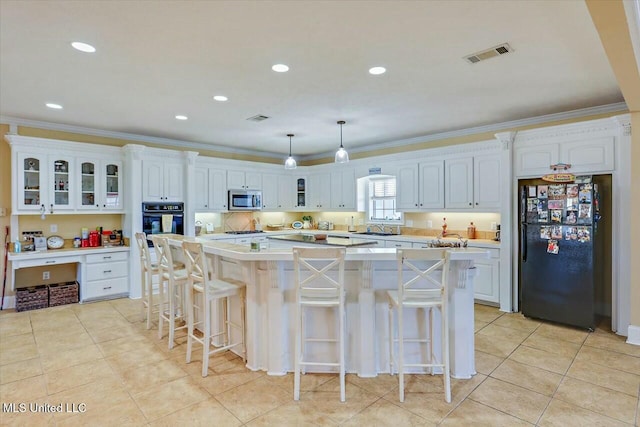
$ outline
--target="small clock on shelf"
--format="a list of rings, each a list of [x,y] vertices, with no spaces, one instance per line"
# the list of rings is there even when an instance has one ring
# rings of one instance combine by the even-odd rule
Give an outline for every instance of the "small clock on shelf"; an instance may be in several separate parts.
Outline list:
[[[50,249],[59,249],[63,247],[64,245],[64,239],[60,236],[55,235],[47,238],[47,247]]]

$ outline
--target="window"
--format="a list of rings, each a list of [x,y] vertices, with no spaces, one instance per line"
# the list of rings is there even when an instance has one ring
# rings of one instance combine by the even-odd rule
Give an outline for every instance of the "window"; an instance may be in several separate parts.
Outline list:
[[[402,213],[396,211],[396,178],[392,176],[381,176],[369,178],[368,207],[367,217],[369,218],[369,222],[374,223],[401,224],[403,223]]]

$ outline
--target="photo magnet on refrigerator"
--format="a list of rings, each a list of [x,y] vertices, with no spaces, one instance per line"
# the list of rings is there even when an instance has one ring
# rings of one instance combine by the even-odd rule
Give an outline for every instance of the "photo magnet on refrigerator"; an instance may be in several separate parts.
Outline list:
[[[548,243],[547,248],[547,252],[551,254],[557,255],[559,252],[559,248],[558,241],[556,240],[549,240]]]

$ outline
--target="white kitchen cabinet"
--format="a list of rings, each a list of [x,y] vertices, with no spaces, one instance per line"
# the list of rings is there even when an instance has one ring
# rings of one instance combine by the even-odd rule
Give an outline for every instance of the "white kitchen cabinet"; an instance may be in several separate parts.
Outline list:
[[[329,173],[323,173],[319,174],[313,174],[309,176],[309,198],[310,202],[308,208],[310,210],[325,210],[330,207],[330,200],[331,182]]]
[[[123,196],[123,164],[121,158],[120,149],[112,147],[97,147],[92,144],[87,144],[64,141],[45,140],[38,138],[11,135],[4,137],[12,147],[12,205],[14,214],[43,214],[100,212],[104,211],[119,212],[124,211]]]
[[[263,210],[268,211],[279,211],[288,210],[293,207],[293,202],[292,177],[290,174],[268,173],[262,174],[262,194]]]
[[[39,212],[43,210],[48,200],[50,188],[47,164],[47,156],[30,153],[18,153],[17,158],[17,185],[12,186],[17,193],[14,198],[14,205],[18,205],[16,211],[21,212],[35,211]]]
[[[464,210],[471,209],[486,211],[500,210],[501,201],[500,196],[501,192],[500,167],[501,163],[499,154],[479,155],[479,156],[445,160],[445,209],[460,209]]]
[[[194,209],[197,211],[205,211],[209,209],[209,169],[206,167],[196,167],[194,170],[194,179],[196,186],[194,205]]]
[[[356,187],[355,170],[351,169],[346,170],[337,170],[332,172],[330,177],[331,183],[331,188],[330,197],[331,201],[330,208],[336,210],[343,210],[354,211],[356,208]]]
[[[483,155],[474,157],[474,208],[482,210],[499,210],[501,205],[501,161],[499,155]]]
[[[485,249],[491,252],[491,258],[489,259],[476,260],[474,264],[477,271],[477,275],[474,280],[474,298],[482,301],[494,303],[499,303],[500,281],[500,249]]]
[[[293,180],[293,188],[294,194],[293,207],[297,210],[305,210],[309,207],[310,203],[309,194],[309,190],[308,186],[309,180],[307,176],[298,176],[294,175]]]
[[[229,170],[227,172],[227,189],[237,189],[260,190],[262,189],[262,174],[258,172],[251,171]]]
[[[103,211],[122,211],[124,207],[123,202],[123,169],[121,160],[112,159],[98,160],[86,158],[78,158],[76,163],[77,201],[77,210],[98,212]]]
[[[473,207],[473,157],[450,159],[445,160],[445,208],[470,209]]]
[[[44,155],[27,152],[20,152],[17,157],[18,167],[17,173],[18,183],[15,189],[17,206],[19,212],[57,213],[75,211],[74,195],[77,182],[75,178],[75,160],[73,156],[57,155]]]
[[[184,195],[184,169],[182,163],[168,162],[153,159],[151,160],[143,160],[143,178],[142,182],[143,186],[143,201],[148,202],[154,201],[171,202],[179,202],[183,201]]]
[[[404,165],[399,167],[396,177],[396,197],[397,209],[401,211],[411,211],[419,209],[419,168],[418,164],[412,164],[410,165]]]
[[[556,143],[522,145],[516,144],[515,148],[516,170],[516,177],[537,177],[555,172],[549,166],[561,163],[572,165],[567,172],[576,174],[583,173],[587,174],[612,171],[615,167],[615,141],[613,136],[593,138],[583,138],[579,140]]]
[[[444,208],[444,162],[440,160],[438,161],[424,162],[417,164],[401,166],[398,170],[396,189],[397,193],[397,202],[398,210],[403,211],[414,211],[440,209]]]
[[[195,196],[195,211],[227,211],[227,199],[226,170],[206,167],[196,167],[194,171],[196,187]]]
[[[129,290],[128,269],[128,252],[114,252],[102,254],[91,254],[86,256],[85,264],[86,270],[86,277],[82,277],[80,295],[81,301],[112,298],[128,295]]]

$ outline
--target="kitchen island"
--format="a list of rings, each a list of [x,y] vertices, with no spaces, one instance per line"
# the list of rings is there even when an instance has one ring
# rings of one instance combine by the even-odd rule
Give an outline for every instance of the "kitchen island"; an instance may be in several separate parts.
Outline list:
[[[182,240],[200,241],[214,266],[215,275],[240,280],[247,284],[246,338],[247,342],[247,367],[254,370],[265,370],[271,375],[282,375],[293,370],[295,293],[294,286],[293,257],[291,249],[269,249],[254,253],[244,246],[169,234],[169,240],[179,257]],[[346,358],[347,372],[355,373],[362,377],[372,377],[380,373],[389,372],[387,308],[386,290],[397,289],[396,248],[355,247],[347,249],[345,260],[346,320],[347,327]],[[474,300],[473,296],[474,260],[489,258],[486,249],[450,249],[451,263],[449,276],[450,338],[451,372],[454,378],[469,378],[476,373],[474,359]],[[306,320],[309,335],[322,336],[332,335],[335,327],[335,315],[313,312]],[[336,353],[331,343],[311,343],[309,350],[320,358],[326,359]],[[407,334],[415,335],[419,323],[424,322],[424,312],[417,312],[406,317]],[[421,354],[417,348],[407,345],[406,360],[410,362]],[[233,309],[234,314],[238,316],[239,310]]]

